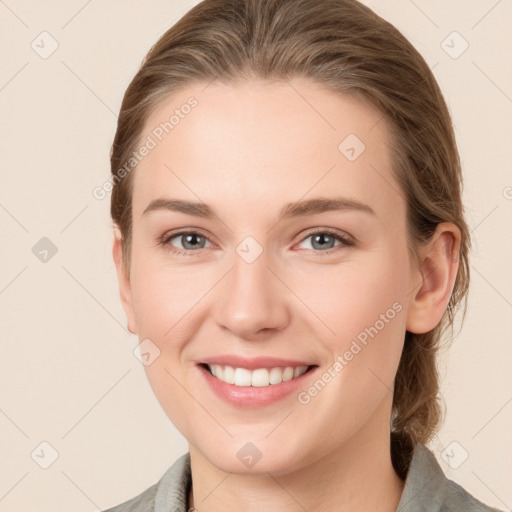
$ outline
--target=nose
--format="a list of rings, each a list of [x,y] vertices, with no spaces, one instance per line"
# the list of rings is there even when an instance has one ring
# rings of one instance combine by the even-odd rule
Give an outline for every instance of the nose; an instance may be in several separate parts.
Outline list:
[[[237,254],[234,255],[232,269],[216,289],[215,306],[215,318],[217,323],[222,329],[227,329],[240,339],[253,340],[261,339],[276,331],[284,329],[290,321],[290,311],[289,306],[290,292],[281,279],[276,276],[280,273],[270,267],[265,251],[254,261],[249,263]]]

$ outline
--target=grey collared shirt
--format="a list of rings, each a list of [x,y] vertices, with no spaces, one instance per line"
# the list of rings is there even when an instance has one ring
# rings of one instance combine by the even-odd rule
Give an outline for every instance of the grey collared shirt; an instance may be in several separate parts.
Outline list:
[[[408,470],[402,495],[397,508],[397,512],[503,512],[502,510],[490,507],[477,500],[458,484],[445,476],[433,453],[424,444],[417,444],[414,449],[411,461]],[[188,452],[175,461],[158,482],[130,500],[103,512],[187,512],[187,503],[191,482],[190,453]]]

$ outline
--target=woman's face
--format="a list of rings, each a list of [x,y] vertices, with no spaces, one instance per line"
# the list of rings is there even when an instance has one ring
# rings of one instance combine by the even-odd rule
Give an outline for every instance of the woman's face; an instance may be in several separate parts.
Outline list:
[[[219,468],[232,472],[271,471],[277,474],[300,468],[346,446],[353,435],[371,439],[378,433],[388,433],[393,384],[408,323],[408,304],[419,281],[407,253],[405,203],[392,174],[387,126],[381,114],[364,102],[330,92],[306,79],[295,79],[288,83],[253,82],[239,85],[205,84],[190,86],[162,102],[147,121],[141,141],[141,161],[133,173],[133,229],[130,278],[120,284],[130,329],[143,341],[147,377],[164,411],[193,447]],[[222,374],[228,382],[234,378],[243,386],[225,383],[209,373],[204,362],[233,366]],[[313,367],[304,374],[292,380],[286,367]]]

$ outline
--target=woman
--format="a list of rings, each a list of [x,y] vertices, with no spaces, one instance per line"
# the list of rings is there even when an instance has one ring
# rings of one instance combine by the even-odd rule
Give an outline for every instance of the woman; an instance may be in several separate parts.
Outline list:
[[[189,452],[176,461],[158,483],[113,511],[257,510],[458,511],[492,510],[446,477],[425,444],[435,436],[441,420],[436,355],[443,331],[450,326],[468,291],[470,238],[461,200],[462,176],[450,116],[437,83],[422,57],[394,27],[355,0],[205,0],[191,10],[154,45],[125,93],[111,155],[113,189],[111,211],[115,227],[114,256],[129,330],[139,336],[147,377],[163,409],[189,443]]]

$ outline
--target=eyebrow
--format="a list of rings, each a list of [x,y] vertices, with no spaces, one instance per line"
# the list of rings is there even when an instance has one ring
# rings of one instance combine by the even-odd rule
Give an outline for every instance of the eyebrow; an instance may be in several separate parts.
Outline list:
[[[373,215],[375,215],[374,210],[368,205],[364,203],[353,199],[341,197],[335,197],[331,198],[315,198],[286,204],[281,210],[278,217],[279,221],[286,219],[297,217],[303,217],[331,211],[357,211]],[[142,214],[143,216],[154,211],[173,211],[208,219],[218,216],[214,208],[206,203],[167,198],[159,198],[150,202]]]

